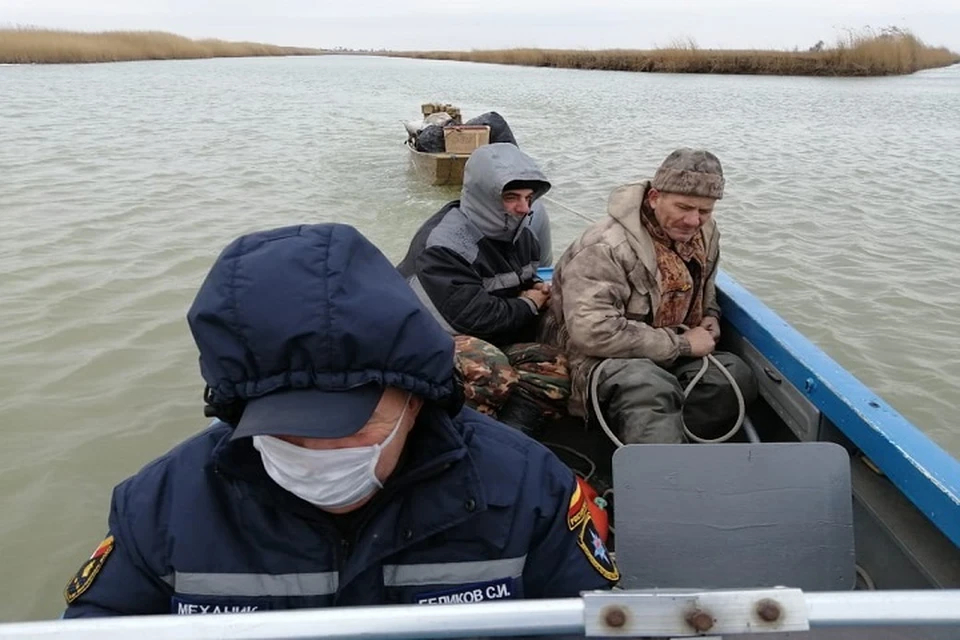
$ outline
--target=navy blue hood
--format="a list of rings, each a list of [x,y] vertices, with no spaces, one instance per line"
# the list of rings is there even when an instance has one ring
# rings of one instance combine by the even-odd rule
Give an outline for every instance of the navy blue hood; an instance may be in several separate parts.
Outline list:
[[[397,387],[438,403],[449,400],[455,393],[454,351],[452,339],[435,321],[387,258],[355,228],[341,224],[319,224],[286,227],[245,235],[230,243],[217,259],[199,290],[186,318],[200,352],[200,371],[208,386],[211,405],[253,400],[281,390],[314,390],[339,393],[370,384]]]

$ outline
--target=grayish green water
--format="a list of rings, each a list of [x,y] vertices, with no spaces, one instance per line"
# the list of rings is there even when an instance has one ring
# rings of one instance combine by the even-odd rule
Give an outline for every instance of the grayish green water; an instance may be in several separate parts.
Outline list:
[[[325,57],[128,63],[80,66],[0,67],[0,413],[5,441],[0,451],[0,551],[4,561],[0,621],[53,617],[63,609],[62,587],[102,538],[112,486],[178,441],[204,427],[197,354],[183,316],[215,255],[235,236],[255,229],[303,222],[342,221],[358,226],[393,258],[399,258],[418,224],[457,192],[422,185],[408,170],[401,120],[415,117],[422,100],[454,101],[470,116],[495,108],[509,119],[522,147],[539,160],[556,186],[551,196],[589,215],[602,215],[608,192],[618,184],[647,176],[676,145],[708,146],[723,160],[729,190],[716,211],[724,235],[722,267],[956,456],[960,454],[956,409],[960,403],[960,203],[960,66],[884,80],[655,75],[554,70],[376,58]],[[562,209],[551,207],[557,256],[585,224]]]

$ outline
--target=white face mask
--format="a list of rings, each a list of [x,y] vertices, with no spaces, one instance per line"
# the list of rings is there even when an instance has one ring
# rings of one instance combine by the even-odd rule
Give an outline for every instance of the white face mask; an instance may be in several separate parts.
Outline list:
[[[411,397],[408,392],[403,409],[391,432],[383,442],[376,445],[326,450],[317,450],[301,447],[272,436],[253,436],[253,445],[260,453],[266,473],[281,487],[318,507],[331,509],[350,506],[366,498],[383,486],[375,473],[376,467],[383,449],[392,441],[398,432]]]

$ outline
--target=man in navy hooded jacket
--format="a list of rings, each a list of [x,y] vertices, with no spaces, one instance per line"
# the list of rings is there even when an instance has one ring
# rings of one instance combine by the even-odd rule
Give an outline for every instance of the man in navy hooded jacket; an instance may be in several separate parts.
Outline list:
[[[66,617],[175,613],[188,614],[375,604],[477,602],[499,599],[562,597],[612,585],[619,575],[597,534],[571,472],[549,451],[518,432],[462,406],[462,390],[454,365],[453,340],[428,313],[384,255],[352,227],[336,223],[282,228],[244,236],[231,243],[216,260],[187,316],[199,350],[208,414],[220,419],[115,487],[106,537],[65,588]]]

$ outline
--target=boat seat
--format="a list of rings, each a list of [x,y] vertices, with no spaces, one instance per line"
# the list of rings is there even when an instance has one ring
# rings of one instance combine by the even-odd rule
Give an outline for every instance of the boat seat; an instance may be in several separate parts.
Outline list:
[[[809,442],[799,443],[628,445],[617,450],[613,458],[613,481],[616,499],[614,515],[617,557],[623,588],[742,588],[784,586],[816,591],[850,590],[856,585],[850,466],[847,451],[833,443]]]

